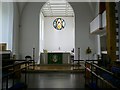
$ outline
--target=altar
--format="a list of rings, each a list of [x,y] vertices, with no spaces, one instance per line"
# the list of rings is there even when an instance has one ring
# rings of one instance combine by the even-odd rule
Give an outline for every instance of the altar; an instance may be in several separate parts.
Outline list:
[[[40,57],[41,61],[40,59],[40,64],[70,64],[70,52],[56,51],[51,51],[53,52],[41,53],[41,57],[40,55],[41,59]]]

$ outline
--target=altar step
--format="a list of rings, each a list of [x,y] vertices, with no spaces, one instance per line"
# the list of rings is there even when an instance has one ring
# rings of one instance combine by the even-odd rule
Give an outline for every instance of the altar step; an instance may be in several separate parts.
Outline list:
[[[31,67],[26,71],[29,72],[83,72],[84,70],[85,69],[81,66],[75,65],[74,66],[70,65],[50,65],[46,64],[48,65],[36,65],[33,70],[33,67]]]

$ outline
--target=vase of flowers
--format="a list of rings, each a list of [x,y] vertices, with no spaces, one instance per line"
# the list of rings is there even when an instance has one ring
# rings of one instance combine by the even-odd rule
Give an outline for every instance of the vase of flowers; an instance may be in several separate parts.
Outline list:
[[[92,52],[91,48],[89,46],[86,50],[86,54],[88,55],[88,61],[89,59],[89,54],[93,53]]]

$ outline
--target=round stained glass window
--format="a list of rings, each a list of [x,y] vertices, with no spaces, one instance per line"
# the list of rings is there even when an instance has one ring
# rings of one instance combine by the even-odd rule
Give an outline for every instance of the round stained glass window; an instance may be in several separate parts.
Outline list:
[[[65,21],[61,18],[56,18],[53,23],[54,28],[58,30],[62,30],[65,26]]]

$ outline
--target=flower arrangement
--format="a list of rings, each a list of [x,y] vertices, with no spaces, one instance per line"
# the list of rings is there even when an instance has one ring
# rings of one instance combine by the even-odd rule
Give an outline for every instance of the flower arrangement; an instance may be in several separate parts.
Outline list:
[[[92,53],[92,51],[89,46],[86,50],[86,54],[88,54]]]
[[[86,50],[86,54],[88,54],[88,61],[89,59],[89,54],[93,53],[92,52],[92,51],[89,46]]]

